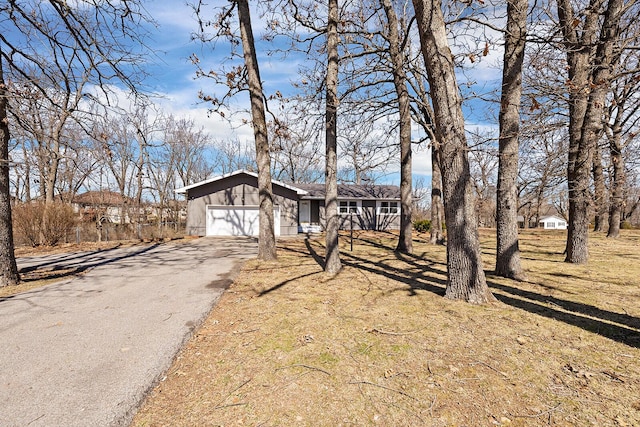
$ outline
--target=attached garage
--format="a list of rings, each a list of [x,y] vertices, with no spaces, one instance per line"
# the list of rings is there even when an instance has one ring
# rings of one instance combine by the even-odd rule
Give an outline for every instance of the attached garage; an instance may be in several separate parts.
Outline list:
[[[259,206],[207,206],[206,215],[206,236],[257,236],[259,233]],[[274,208],[275,235],[280,236],[280,212],[279,207]]]
[[[242,170],[226,175],[220,176],[196,183],[176,190],[180,194],[185,194],[187,199],[187,222],[186,231],[188,235],[205,236],[259,236],[259,210],[260,198],[258,188],[258,175],[252,172]],[[274,235],[279,236],[296,235],[298,231],[298,212],[297,205],[299,198],[307,192],[279,181],[272,181],[274,214]]]
[[[226,175],[218,176],[174,190],[179,194],[185,194],[187,202],[186,234],[196,236],[259,236],[259,206],[261,197],[258,188],[258,175],[252,171],[240,170]],[[273,180],[272,189],[274,212],[274,235],[279,236],[289,236],[296,235],[300,232],[313,232],[322,230],[324,215],[325,184],[289,184]],[[353,217],[355,227],[362,229],[391,230],[398,229],[400,225],[400,190],[398,186],[384,185],[338,185],[338,195],[342,217],[347,227]]]

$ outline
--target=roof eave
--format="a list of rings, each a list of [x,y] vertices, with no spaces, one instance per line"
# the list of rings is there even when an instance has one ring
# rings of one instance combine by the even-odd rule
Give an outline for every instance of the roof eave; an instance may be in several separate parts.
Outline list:
[[[258,174],[244,169],[243,169],[232,172],[215,177],[205,180],[180,188],[173,190],[177,194],[185,194],[191,189],[199,187],[205,185],[230,177],[241,174],[246,174],[258,178]],[[296,187],[277,180],[272,180],[272,183],[296,192],[299,195],[304,195],[309,193],[302,189]]]

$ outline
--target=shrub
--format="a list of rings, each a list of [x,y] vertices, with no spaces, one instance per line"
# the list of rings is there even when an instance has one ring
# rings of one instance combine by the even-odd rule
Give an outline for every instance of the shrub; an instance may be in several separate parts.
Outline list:
[[[14,233],[19,235],[25,242],[27,244],[33,247],[40,245],[40,240],[42,225],[42,220],[44,208],[44,203],[39,202],[37,203],[21,203],[13,206],[12,213],[12,218]]]
[[[33,203],[26,203],[15,205],[12,210],[14,231],[27,242],[26,243],[34,247],[42,244],[54,246],[66,237],[75,225],[75,216],[73,210],[69,205],[58,203],[47,205],[42,202],[37,202]]]
[[[417,232],[424,233],[428,232],[430,230],[431,226],[431,221],[427,219],[424,219],[420,220],[414,221],[414,228]]]
[[[76,221],[75,215],[70,205],[58,203],[54,203],[46,207],[43,217],[43,228],[42,226],[43,242],[45,245],[54,246],[62,241],[72,230],[75,225]]]
[[[620,226],[620,229],[626,229],[624,230],[633,229],[633,227],[630,222],[626,221],[623,221]]]

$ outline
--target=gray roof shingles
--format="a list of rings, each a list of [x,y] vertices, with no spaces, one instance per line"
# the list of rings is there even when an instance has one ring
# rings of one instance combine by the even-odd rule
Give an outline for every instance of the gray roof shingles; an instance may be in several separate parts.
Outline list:
[[[338,184],[338,197],[342,199],[375,199],[400,200],[400,191],[399,187],[391,185],[365,185],[343,184]],[[309,193],[301,198],[305,199],[324,199],[325,195],[325,184],[301,184],[297,183],[292,185]]]

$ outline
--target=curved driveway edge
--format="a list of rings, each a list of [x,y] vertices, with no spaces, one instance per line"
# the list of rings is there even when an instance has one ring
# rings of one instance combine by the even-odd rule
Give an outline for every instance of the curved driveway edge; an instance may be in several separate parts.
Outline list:
[[[20,268],[55,267],[74,267],[87,272],[81,276],[0,300],[0,426],[127,426],[145,395],[161,377],[193,330],[206,317],[239,268],[239,263],[257,254],[257,245],[253,239],[200,238],[184,244],[163,244],[94,252],[33,257],[18,260]]]

